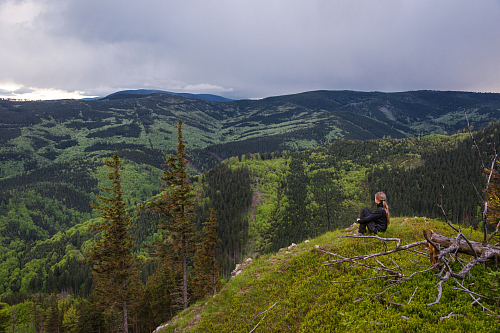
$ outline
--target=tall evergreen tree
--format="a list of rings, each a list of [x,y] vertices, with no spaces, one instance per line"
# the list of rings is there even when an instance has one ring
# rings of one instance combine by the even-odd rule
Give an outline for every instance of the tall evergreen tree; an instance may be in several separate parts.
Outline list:
[[[117,322],[121,322],[119,331],[128,332],[128,313],[130,304],[134,301],[138,291],[139,277],[139,270],[132,252],[133,240],[130,234],[130,222],[125,207],[121,182],[121,161],[116,150],[111,160],[106,160],[105,165],[112,170],[107,177],[112,183],[112,187],[101,187],[104,191],[110,193],[109,197],[97,195],[103,203],[102,207],[91,203],[93,208],[101,211],[102,218],[100,222],[91,226],[91,230],[102,234],[99,240],[95,241],[94,246],[87,252],[90,258],[89,262],[92,266],[92,272],[94,279],[94,290],[97,300],[114,326]]]
[[[201,242],[197,244],[197,249],[194,264],[194,288],[196,296],[200,298],[210,294],[215,296],[219,283],[219,275],[220,269],[218,261],[216,259],[216,245],[221,242],[217,234],[216,229],[218,225],[215,211],[210,207],[210,216],[207,222],[204,222],[203,235]]]
[[[177,284],[175,278],[175,274],[172,267],[160,262],[153,275],[149,277],[143,295],[143,303],[141,307],[141,317],[142,325],[150,331],[154,328],[170,320],[173,316],[175,312],[174,309],[177,305],[173,296],[177,294]]]
[[[50,306],[46,312],[46,322],[45,324],[47,332],[52,333],[60,333],[60,329],[61,323],[58,302],[57,294],[55,293],[51,295],[50,300]]]
[[[157,246],[157,252],[164,264],[168,264],[169,260],[173,262],[176,269],[182,277],[181,288],[181,304],[185,310],[188,305],[188,274],[187,269],[188,257],[193,254],[195,241],[196,231],[194,223],[191,221],[193,212],[195,211],[195,193],[188,177],[188,161],[182,134],[182,126],[183,122],[180,118],[176,126],[178,133],[177,154],[168,158],[164,167],[162,179],[164,184],[161,187],[162,193],[159,199],[153,202],[146,207],[150,210],[161,215],[161,218],[157,227],[161,232],[163,239]]]

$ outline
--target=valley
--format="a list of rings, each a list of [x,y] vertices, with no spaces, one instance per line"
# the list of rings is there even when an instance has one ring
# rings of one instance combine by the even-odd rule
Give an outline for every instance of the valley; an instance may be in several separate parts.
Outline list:
[[[0,294],[2,301],[14,305],[29,302],[31,295],[47,295],[59,292],[74,298],[90,296],[92,284],[89,265],[82,261],[95,236],[89,233],[89,225],[98,221],[98,214],[90,208],[89,202],[96,202],[102,186],[109,186],[103,161],[116,150],[123,161],[122,176],[124,199],[133,226],[131,233],[135,237],[134,254],[141,262],[142,280],[145,285],[158,266],[151,260],[151,248],[160,237],[157,230],[158,216],[135,208],[160,194],[162,167],[169,155],[175,154],[176,135],[175,122],[181,117],[185,123],[184,136],[190,163],[190,178],[196,190],[198,208],[192,220],[200,230],[212,207],[217,212],[218,234],[221,242],[216,254],[221,266],[221,278],[227,282],[236,264],[247,258],[270,258],[283,247],[319,237],[339,238],[338,232],[353,224],[361,208],[372,205],[374,192],[386,192],[393,217],[411,217],[442,218],[436,202],[441,199],[440,184],[444,185],[443,202],[451,221],[473,230],[480,226],[480,200],[474,187],[484,188],[484,181],[476,149],[465,129],[464,109],[475,131],[474,135],[485,158],[489,159],[500,142],[499,118],[500,94],[422,91],[401,93],[374,93],[318,91],[253,101],[210,102],[163,94],[155,94],[131,98],[88,101],[73,100],[26,102],[0,100],[0,139],[2,143],[0,155]],[[172,314],[161,317],[144,317],[146,322],[159,324]]]

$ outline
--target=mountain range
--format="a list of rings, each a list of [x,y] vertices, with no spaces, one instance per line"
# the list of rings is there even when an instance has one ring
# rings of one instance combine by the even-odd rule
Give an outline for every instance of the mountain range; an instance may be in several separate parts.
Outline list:
[[[86,100],[107,99],[115,99],[138,98],[143,97],[151,94],[158,93],[170,94],[187,98],[201,100],[217,102],[228,102],[233,100],[221,96],[210,94],[201,94],[183,93],[179,93],[157,90],[137,89],[139,90],[126,90],[113,93],[104,97],[99,97]]]
[[[190,150],[194,170],[209,170],[225,158],[250,153],[261,153],[286,150],[293,151],[313,148],[340,139],[366,140],[387,137],[397,138],[414,137],[431,134],[446,134],[466,127],[465,110],[473,129],[480,129],[490,122],[500,119],[500,94],[444,91],[415,91],[395,93],[343,91],[314,91],[291,95],[271,97],[259,100],[245,100],[218,102],[195,99],[163,93],[141,94],[136,91],[113,94],[103,99],[90,101],[78,100],[28,101],[0,100],[0,177],[8,177],[43,166],[75,159],[106,154],[117,149],[156,149],[169,152],[175,149],[175,132],[174,125],[180,117],[185,121],[186,147]]]

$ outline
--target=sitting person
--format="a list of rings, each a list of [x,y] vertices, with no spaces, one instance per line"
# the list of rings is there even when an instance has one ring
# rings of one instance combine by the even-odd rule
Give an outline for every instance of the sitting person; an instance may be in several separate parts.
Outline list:
[[[386,202],[386,196],[383,192],[379,192],[375,194],[375,203],[377,204],[377,208],[373,213],[367,208],[365,208],[361,211],[360,218],[356,219],[359,224],[358,234],[362,234],[366,233],[366,229],[373,233],[381,232],[385,232],[390,223],[390,217],[389,208]]]

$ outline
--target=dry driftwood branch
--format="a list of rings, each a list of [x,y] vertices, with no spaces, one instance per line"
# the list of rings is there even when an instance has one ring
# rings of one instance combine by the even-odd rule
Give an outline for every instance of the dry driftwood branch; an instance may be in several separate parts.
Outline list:
[[[466,288],[461,289],[463,288],[452,287],[452,289],[457,290],[463,291],[468,293],[482,298],[490,301],[494,301],[493,299],[479,294],[471,291]]]
[[[339,263],[346,262],[351,262],[354,260],[365,260],[379,256],[387,255],[393,253],[406,250],[410,248],[422,245],[427,244],[427,241],[423,240],[425,241],[420,241],[396,248],[392,250],[376,253],[365,255],[360,255],[342,259],[340,260],[336,260],[328,261],[321,263],[324,266],[334,265]],[[371,238],[371,236],[355,236],[358,238]],[[332,253],[322,250],[324,252],[328,254],[334,255],[342,257],[337,254]]]
[[[415,290],[410,298],[408,302],[409,305],[410,303],[418,289],[418,285],[415,289]]]
[[[493,313],[493,312],[481,304],[478,299],[475,298],[473,294],[475,294],[469,290],[465,287],[458,281],[454,277],[455,282],[470,295],[473,300],[474,300],[471,304],[471,305],[478,304],[485,310],[491,313]]]
[[[406,251],[414,255],[421,257],[427,258],[430,256],[428,255],[430,254],[419,251],[411,249],[407,249]]]
[[[475,296],[489,300],[490,299],[471,291],[464,287],[457,279],[463,280],[473,267],[478,263],[484,262],[492,258],[496,258],[500,257],[500,246],[486,245],[480,242],[470,241],[457,228],[458,232],[457,237],[448,237],[431,231],[430,237],[424,230],[423,234],[426,240],[416,242],[402,246],[400,239],[388,238],[392,241],[396,241],[398,245],[395,249],[381,252],[364,255],[359,255],[347,258],[335,253],[321,250],[326,253],[341,258],[328,261],[322,263],[323,267],[347,262],[370,269],[387,271],[391,274],[375,277],[351,281],[322,281],[330,283],[347,283],[360,282],[383,278],[398,278],[398,280],[391,284],[383,291],[374,295],[372,299],[378,297],[386,292],[390,289],[407,281],[417,274],[423,273],[441,266],[439,274],[440,280],[436,285],[438,293],[435,301],[426,306],[431,306],[439,303],[443,294],[442,284],[453,278],[461,288],[454,288],[457,290],[463,291],[469,294],[473,299],[473,304],[478,304],[486,310],[491,311],[483,306]],[[388,267],[378,260],[377,257],[401,251],[415,251],[411,248],[426,244],[431,248],[430,255],[436,257],[434,262],[430,266],[423,270],[406,275]],[[460,260],[465,263],[460,273],[453,272],[449,264],[448,255],[455,255],[458,253],[463,253],[472,256],[477,256],[467,262]],[[371,265],[360,262],[371,258],[374,259],[379,265]],[[372,238],[385,240],[377,236],[353,236],[356,238]],[[408,303],[412,300],[418,288],[417,286]],[[403,270],[397,265],[399,270]]]
[[[453,317],[458,316],[462,317],[464,315],[459,314],[455,314],[452,312],[451,311],[448,315],[440,318],[440,321],[442,321],[446,319],[452,318]]]
[[[485,166],[484,161],[480,152],[480,150],[476,141],[473,135],[471,130],[470,125],[465,109],[464,108],[464,113],[467,124],[468,131],[473,142],[479,154],[479,155],[481,162],[482,168],[485,169]]]
[[[320,280],[320,282],[335,283],[352,283],[365,281],[382,278],[390,277],[394,277],[394,275],[383,275],[385,276],[380,276],[369,278],[357,280],[349,281],[334,281],[324,280]]]
[[[430,238],[434,243],[439,244],[442,248],[446,248],[446,252],[442,250],[437,259],[442,259],[446,254],[451,252],[449,249],[472,256],[476,255],[476,257],[467,263],[459,273],[452,273],[452,276],[461,279],[463,279],[468,272],[478,263],[487,261],[489,259],[500,258],[500,247],[473,241],[464,241],[460,238],[464,238],[463,233],[461,237],[452,237],[450,238],[437,233],[432,233]]]
[[[275,302],[271,307],[264,311],[254,316],[250,321],[252,321],[257,317],[260,315],[264,314],[264,315],[261,319],[257,324],[249,333],[251,333],[255,331],[262,321],[266,316],[268,311],[272,309],[273,307],[277,305],[278,302]]]
[[[396,248],[399,248],[401,243],[401,239],[397,238],[384,238],[377,236],[379,235],[367,236],[360,236],[350,235],[346,235],[341,237],[343,238],[347,237],[352,238],[374,238],[376,239],[384,242],[389,241],[395,241],[396,243]]]
[[[427,306],[431,306],[439,303],[442,296],[442,283],[446,282],[450,278],[451,274],[450,272],[447,272],[445,276],[440,280],[436,286],[436,287],[438,291],[438,295],[435,301],[431,303],[427,304]]]
[[[442,183],[440,186],[440,204],[438,204],[439,209],[440,208],[441,212],[445,219],[445,224],[446,224],[458,233],[457,237],[461,237],[468,243],[470,247],[473,251],[474,256],[477,258],[477,254],[474,249],[470,242],[466,237],[466,236],[462,234],[460,229],[458,229],[449,222],[445,211],[443,207],[442,193],[442,189],[444,189],[444,185]],[[436,248],[434,243],[426,237],[426,234],[424,230],[424,236],[429,243],[434,246],[437,252],[440,250]],[[455,251],[455,249],[450,249],[449,252],[451,252]],[[484,204],[487,205],[487,203]],[[486,240],[486,235],[485,238]]]
[[[400,273],[394,270],[390,269],[383,265],[381,266],[375,266],[362,263],[358,262],[357,259],[353,258],[346,258],[337,254],[331,253],[327,251],[323,250],[321,250],[321,251],[331,255],[334,255],[342,258],[341,260],[337,260],[335,261],[336,263],[345,262],[350,262],[356,265],[371,269],[380,270],[384,270],[394,275],[391,276],[401,277]],[[323,263],[322,262],[323,266],[334,265],[330,261],[328,262]],[[365,259],[361,259],[359,260],[363,260]]]

